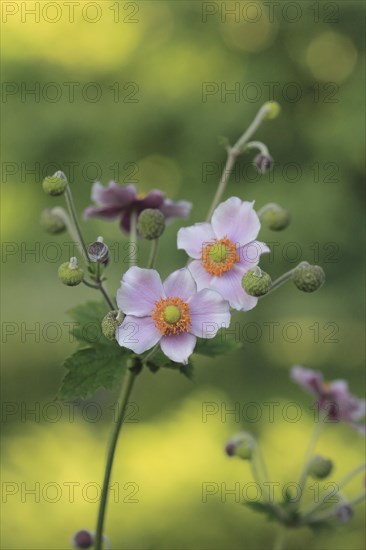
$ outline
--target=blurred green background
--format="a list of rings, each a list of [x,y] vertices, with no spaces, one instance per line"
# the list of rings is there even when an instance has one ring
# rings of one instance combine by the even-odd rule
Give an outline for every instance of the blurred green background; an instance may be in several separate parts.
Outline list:
[[[227,437],[245,428],[260,437],[273,482],[296,482],[312,426],[312,400],[289,380],[289,368],[295,363],[322,370],[326,379],[346,378],[354,394],[363,394],[362,187],[364,176],[363,2],[349,0],[333,2],[225,2],[169,1],[75,3],[74,13],[62,2],[3,2],[3,77],[2,234],[3,241],[2,330],[3,471],[2,544],[3,549],[65,549],[76,529],[94,527],[97,510],[95,484],[101,483],[105,452],[116,396],[102,391],[86,402],[52,405],[63,372],[62,361],[76,347],[69,342],[67,309],[88,299],[98,299],[89,288],[64,288],[56,278],[57,266],[68,259],[67,236],[46,236],[38,226],[40,210],[63,202],[42,194],[42,177],[62,168],[70,179],[79,213],[89,204],[93,179],[135,183],[141,193],[158,186],[174,199],[188,199],[195,205],[187,225],[204,219],[226,157],[217,136],[227,136],[233,143],[249,124],[264,101],[275,98],[282,106],[281,117],[263,124],[255,136],[266,143],[277,164],[272,174],[258,177],[248,156],[240,161],[226,194],[256,201],[257,207],[276,201],[292,211],[292,224],[285,233],[261,232],[261,239],[274,245],[274,254],[261,262],[274,278],[304,259],[322,265],[328,278],[325,286],[312,296],[300,293],[290,284],[262,301],[253,311],[233,316],[240,325],[244,350],[210,360],[197,357],[194,383],[173,372],[142,373],[133,396],[137,422],[127,425],[117,453],[106,529],[115,549],[271,549],[280,528],[238,503],[244,487],[252,478],[247,464],[226,458],[222,449]],[[349,525],[317,536],[305,529],[288,533],[287,549],[363,549],[364,538],[362,505]],[[363,441],[349,426],[328,426],[318,449],[336,461],[333,482],[363,461]],[[108,269],[108,287],[113,294],[126,267],[125,240],[116,224],[93,220],[81,224],[88,242],[100,235],[119,253]],[[178,221],[164,233],[158,265],[163,276],[185,263],[185,254],[175,249]],[[286,406],[295,401],[303,413],[298,422],[286,421]],[[350,498],[361,492],[359,477],[344,491]],[[207,403],[216,403],[218,412],[201,421]],[[278,402],[273,423],[269,421],[267,402]],[[213,483],[213,495],[202,498],[205,483]],[[261,417],[254,421],[250,402],[261,408]],[[147,246],[140,244],[140,259],[146,262]],[[235,406],[240,415],[224,414]],[[269,336],[269,324],[275,328],[273,340]]]

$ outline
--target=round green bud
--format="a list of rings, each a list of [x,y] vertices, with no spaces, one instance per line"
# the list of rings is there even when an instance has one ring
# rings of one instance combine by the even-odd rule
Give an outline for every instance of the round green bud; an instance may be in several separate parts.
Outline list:
[[[274,203],[271,203],[263,207],[262,212],[260,215],[260,221],[265,225],[271,230],[276,231],[280,231],[288,227],[290,223],[290,215],[288,211],[279,205]]]
[[[294,283],[299,290],[306,292],[313,292],[320,288],[324,284],[325,280],[325,274],[323,270],[320,266],[315,265],[311,265],[307,262],[301,262],[294,272],[293,279]]]
[[[237,456],[245,460],[249,460],[251,459],[256,446],[256,441],[250,433],[246,432],[241,432],[231,438],[227,443],[225,447],[225,451],[228,456]]]
[[[264,106],[267,110],[267,112],[265,116],[266,119],[273,119],[277,117],[280,113],[281,109],[281,107],[278,102],[274,101],[269,101],[264,104]]]
[[[323,479],[329,476],[333,468],[333,463],[330,459],[326,459],[319,455],[314,456],[309,465],[308,474],[312,477],[318,479]]]
[[[242,279],[242,286],[246,293],[252,296],[257,297],[265,295],[271,289],[272,281],[270,275],[263,271],[257,266],[246,273],[245,274]]]
[[[165,217],[161,211],[157,209],[146,209],[141,212],[138,218],[137,227],[139,234],[144,238],[148,240],[152,240],[156,239],[160,237],[164,231],[165,227]]]
[[[102,321],[101,326],[103,335],[110,341],[114,341],[115,339],[116,330],[121,323],[124,317],[118,310],[113,310],[106,314]]]
[[[63,232],[66,228],[64,221],[61,216],[53,212],[53,209],[47,208],[41,212],[40,221],[41,228],[45,231],[52,234],[58,234]]]
[[[58,276],[62,283],[68,286],[75,286],[81,283],[84,277],[84,270],[78,267],[77,259],[74,257],[69,260],[71,261],[61,264],[58,270]]]
[[[65,191],[68,184],[67,179],[65,175],[62,171],[58,171],[52,176],[47,176],[43,181],[42,186],[44,191],[48,194],[52,196],[57,196],[62,195]]]

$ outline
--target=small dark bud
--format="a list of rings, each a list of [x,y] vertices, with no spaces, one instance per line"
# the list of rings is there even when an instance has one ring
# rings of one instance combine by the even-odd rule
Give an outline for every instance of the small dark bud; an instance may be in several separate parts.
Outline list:
[[[79,530],[74,536],[72,540],[72,543],[75,548],[85,549],[90,548],[92,547],[94,543],[94,539],[93,535],[90,531],[86,530]]]
[[[256,442],[254,438],[250,433],[246,432],[241,432],[230,439],[227,443],[225,447],[225,451],[228,456],[237,456],[245,460],[250,460],[256,445]]]
[[[87,249],[89,258],[91,262],[100,263],[104,264],[104,265],[108,264],[109,260],[109,248],[104,242],[102,237],[98,237],[97,241],[89,245]]]
[[[258,171],[262,174],[264,174],[270,171],[273,167],[273,158],[268,154],[269,155],[262,154],[258,154],[254,159],[254,164]]]

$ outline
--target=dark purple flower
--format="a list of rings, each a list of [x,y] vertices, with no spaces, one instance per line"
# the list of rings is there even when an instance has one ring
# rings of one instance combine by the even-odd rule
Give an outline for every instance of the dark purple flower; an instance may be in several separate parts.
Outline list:
[[[294,366],[291,371],[291,378],[301,386],[312,394],[317,398],[316,402],[318,409],[322,410],[327,412],[327,419],[334,421],[345,421],[361,433],[365,435],[365,425],[358,421],[365,416],[366,402],[364,399],[360,399],[350,393],[347,382],[343,380],[335,380],[330,383],[325,383],[321,372],[303,368],[300,366]]]
[[[88,207],[84,212],[84,218],[99,217],[106,220],[113,220],[119,217],[121,230],[128,233],[130,229],[131,215],[134,211],[137,214],[148,208],[153,209],[158,209],[163,213],[167,220],[177,217],[187,217],[191,210],[192,204],[186,201],[181,201],[175,202],[169,199],[159,190],[155,189],[146,194],[138,194],[134,185],[130,184],[125,186],[118,185],[115,181],[110,181],[107,187],[102,186],[99,182],[93,184],[91,197],[97,206]]]

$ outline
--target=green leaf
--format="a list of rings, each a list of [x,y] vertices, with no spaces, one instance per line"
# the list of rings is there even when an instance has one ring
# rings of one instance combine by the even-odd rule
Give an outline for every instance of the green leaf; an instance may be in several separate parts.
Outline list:
[[[193,366],[191,362],[186,365],[174,362],[164,355],[162,351],[159,350],[153,355],[151,359],[147,361],[147,365],[153,373],[162,368],[166,368],[170,369],[177,370],[191,380],[193,377]]]
[[[211,339],[202,339],[198,338],[196,346],[194,353],[201,355],[207,356],[211,356],[221,355],[241,348],[242,344],[235,341],[234,335],[231,333],[227,334],[225,329],[220,329],[217,334],[215,338]]]
[[[101,322],[106,314],[108,313],[108,306],[103,302],[89,302],[77,306],[68,312],[75,324],[70,329],[71,334],[85,347],[85,343],[91,345],[115,346],[115,342],[108,340],[103,334],[101,328]]]
[[[68,400],[79,397],[86,398],[93,394],[99,388],[103,388],[112,390],[120,383],[123,374],[126,369],[126,362],[131,352],[115,344],[111,346],[99,346],[80,349],[65,360],[64,365],[68,372],[63,380],[58,396],[58,400]]]

